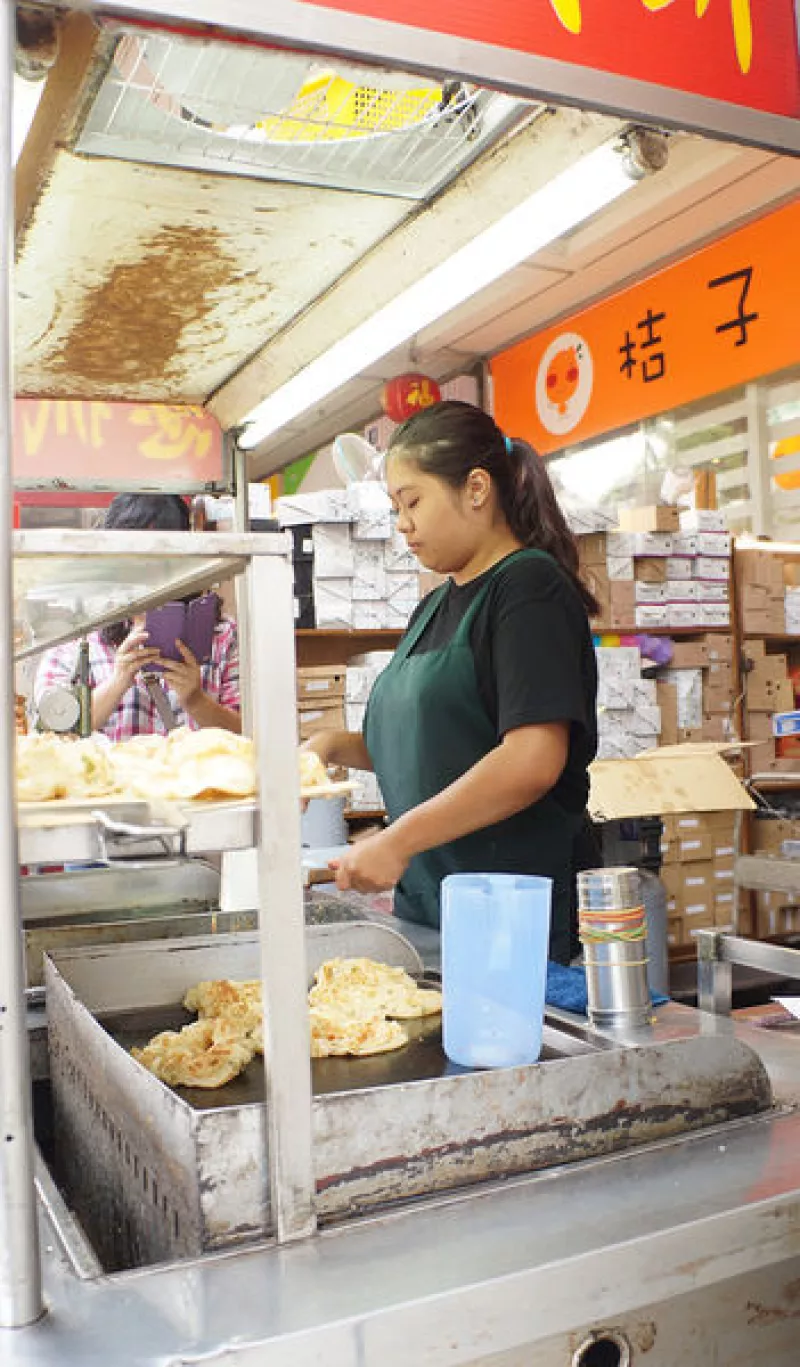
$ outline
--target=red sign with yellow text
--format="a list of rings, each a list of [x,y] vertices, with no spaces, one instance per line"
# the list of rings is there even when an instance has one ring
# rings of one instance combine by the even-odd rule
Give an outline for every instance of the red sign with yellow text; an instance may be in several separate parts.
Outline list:
[[[800,66],[794,0],[492,0],[364,0],[308,0],[326,8],[366,16],[606,72],[790,117],[800,117]]]
[[[800,272],[796,266],[800,231],[800,200],[726,237],[634,287],[497,355],[491,362],[495,417],[506,433],[527,440],[544,455],[800,362]]]
[[[157,404],[17,398],[14,405],[13,478],[16,488],[115,488],[158,490],[164,487],[189,491],[220,483],[223,476],[223,442],[221,428],[214,417],[201,408]]]

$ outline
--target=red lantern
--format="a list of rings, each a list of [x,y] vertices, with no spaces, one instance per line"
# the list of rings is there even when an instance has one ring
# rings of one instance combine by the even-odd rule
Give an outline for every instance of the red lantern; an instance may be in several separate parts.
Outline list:
[[[401,375],[387,382],[382,391],[381,402],[384,413],[393,421],[400,423],[417,413],[441,401],[441,392],[437,383],[432,379],[424,375],[412,372]]]

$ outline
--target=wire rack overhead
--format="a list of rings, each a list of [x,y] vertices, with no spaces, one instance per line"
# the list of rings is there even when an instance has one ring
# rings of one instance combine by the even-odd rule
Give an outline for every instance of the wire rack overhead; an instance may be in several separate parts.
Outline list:
[[[528,103],[452,80],[434,80],[303,55],[123,30],[116,33],[110,63],[75,146],[81,153],[420,200],[429,196],[532,107]]]

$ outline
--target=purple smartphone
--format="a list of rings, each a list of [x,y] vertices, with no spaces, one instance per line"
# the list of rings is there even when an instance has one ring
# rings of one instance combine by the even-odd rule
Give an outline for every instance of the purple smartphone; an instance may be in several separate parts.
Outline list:
[[[182,602],[169,603],[146,614],[145,627],[148,634],[148,646],[156,647],[163,658],[178,661],[182,659],[175,642],[180,639],[192,652],[199,663],[206,663],[210,657],[215,627],[218,619],[219,600],[215,593],[209,593],[186,604]]]

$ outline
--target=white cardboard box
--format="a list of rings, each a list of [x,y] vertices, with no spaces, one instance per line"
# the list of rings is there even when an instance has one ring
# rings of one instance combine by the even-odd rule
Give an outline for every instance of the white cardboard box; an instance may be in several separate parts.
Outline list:
[[[635,569],[633,556],[612,556],[608,555],[606,561],[606,567],[608,578],[615,581],[629,581],[634,579]]]
[[[404,631],[417,605],[417,600],[411,601],[397,598],[387,601],[383,605],[384,615],[383,626],[387,629]]]
[[[354,542],[353,600],[357,601],[378,602],[384,600],[387,594],[387,575],[384,564],[383,543],[375,541]]]
[[[668,610],[667,605],[661,603],[640,605],[635,608],[635,627],[643,629],[657,627],[662,627],[668,625]]]
[[[679,515],[680,527],[682,531],[695,532],[727,532],[725,513],[717,510],[697,509],[682,509]]]
[[[729,585],[727,581],[697,580],[695,584],[697,601],[703,603],[729,603]]]
[[[362,601],[353,602],[353,629],[363,631],[374,631],[383,629],[385,622],[385,601]]]
[[[643,582],[636,580],[634,597],[637,604],[663,604],[667,597],[666,590],[667,586],[664,582],[658,583]]]
[[[690,556],[672,556],[667,558],[666,567],[667,581],[678,580],[691,580],[693,577],[693,558]]]
[[[318,522],[312,527],[312,536],[314,552],[314,580],[339,579],[352,576],[354,572],[355,559],[350,526],[346,524],[336,524]]]
[[[384,541],[391,536],[391,502],[383,485],[376,481],[370,480],[351,484],[349,490],[351,508],[354,519],[353,536],[356,541]]]
[[[728,583],[730,572],[730,560],[721,557],[705,556],[698,556],[695,562],[695,579],[722,582]]]
[[[348,490],[343,488],[281,496],[275,503],[275,512],[282,526],[289,526],[320,522],[341,523],[353,521]]]
[[[694,602],[698,600],[698,582],[692,579],[667,580],[665,587],[666,589],[665,600],[670,603],[677,603]]]
[[[722,531],[698,531],[697,536],[697,556],[720,557],[730,559],[732,552],[732,534]]]
[[[353,628],[352,578],[348,578],[314,580],[313,593],[317,628]]]

